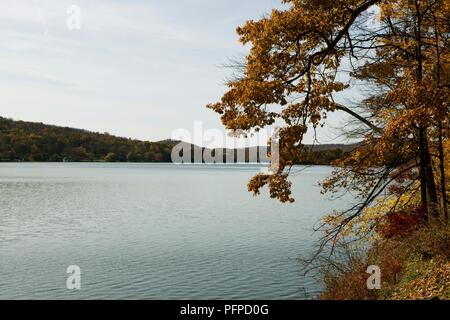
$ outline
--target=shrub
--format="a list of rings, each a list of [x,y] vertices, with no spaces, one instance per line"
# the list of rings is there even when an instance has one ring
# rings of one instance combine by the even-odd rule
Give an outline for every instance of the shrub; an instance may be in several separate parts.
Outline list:
[[[401,211],[389,214],[382,218],[381,223],[377,226],[376,230],[384,239],[399,238],[404,238],[410,235],[414,232],[424,227],[427,223],[423,210],[419,209],[412,209],[409,211]]]
[[[330,268],[325,272],[324,281],[326,289],[320,298],[333,300],[396,299],[450,299],[450,227],[438,224],[426,224],[420,214],[420,210],[414,210],[413,213],[407,214],[399,212],[386,218],[378,228],[377,232],[381,232],[384,238],[375,242],[362,256],[348,260],[344,266],[339,264],[339,268]],[[366,272],[369,265],[376,265],[380,267],[382,274],[382,290],[367,290],[366,283],[369,276]],[[354,256],[349,251],[346,256]]]

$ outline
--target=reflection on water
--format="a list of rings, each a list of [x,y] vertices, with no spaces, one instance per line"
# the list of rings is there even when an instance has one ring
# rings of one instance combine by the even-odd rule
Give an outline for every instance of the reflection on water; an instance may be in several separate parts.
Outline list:
[[[269,299],[301,299],[313,297],[321,290],[317,280],[303,274],[295,258],[310,253],[314,240],[313,227],[323,213],[328,213],[340,203],[324,200],[316,186],[332,169],[325,167],[313,167],[294,177],[296,204],[282,205],[264,195],[256,199],[246,191],[246,183],[259,169],[254,166],[188,166],[133,164],[0,164],[0,299]],[[69,292],[66,287],[66,270],[69,265],[79,265],[82,271],[82,290]]]

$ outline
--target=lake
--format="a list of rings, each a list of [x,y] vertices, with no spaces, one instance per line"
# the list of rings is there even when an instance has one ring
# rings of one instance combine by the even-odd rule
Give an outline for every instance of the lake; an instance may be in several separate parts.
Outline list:
[[[316,297],[321,291],[320,281],[311,275],[305,275],[296,258],[310,254],[319,235],[312,232],[322,216],[345,204],[344,200],[330,201],[320,194],[318,183],[332,171],[329,167],[295,168],[299,173],[292,177],[294,194],[297,202],[293,204],[282,204],[270,199],[265,192],[258,198],[247,192],[247,181],[260,170],[257,165],[192,165],[182,166],[164,164],[2,163],[0,167],[0,299],[307,299]],[[81,290],[66,289],[67,269],[71,264],[81,268]]]

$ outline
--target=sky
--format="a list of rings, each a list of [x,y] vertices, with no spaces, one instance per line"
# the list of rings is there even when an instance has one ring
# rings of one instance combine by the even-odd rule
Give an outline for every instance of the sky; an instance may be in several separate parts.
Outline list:
[[[209,103],[218,101],[226,90],[225,81],[232,71],[224,67],[231,59],[244,56],[249,49],[239,44],[235,29],[249,19],[257,19],[274,8],[280,6],[280,0],[30,0],[1,0],[0,5],[0,116],[21,120],[81,128],[97,132],[108,132],[115,135],[153,141],[168,139],[181,129],[194,133],[195,122],[201,122],[203,130],[214,129],[224,131],[218,115],[204,107]],[[338,142],[331,131],[324,131],[322,143]],[[79,9],[79,26],[76,11],[67,11],[74,6]]]

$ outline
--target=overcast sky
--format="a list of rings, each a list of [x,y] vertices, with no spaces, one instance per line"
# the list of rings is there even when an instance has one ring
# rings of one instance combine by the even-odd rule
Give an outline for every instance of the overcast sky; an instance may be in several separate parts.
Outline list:
[[[154,141],[170,138],[174,130],[182,128],[192,130],[194,121],[202,121],[205,129],[222,129],[218,115],[205,108],[206,103],[218,101],[226,89],[223,83],[231,71],[222,67],[231,58],[244,55],[247,50],[238,43],[235,28],[249,19],[258,18],[280,4],[280,0],[71,0],[1,0],[0,5],[0,116],[21,120],[34,121],[80,128],[123,136]],[[81,30],[69,30],[66,23],[69,16],[67,8],[76,4],[81,10]],[[330,142],[333,135],[329,132],[324,132],[324,142]]]

